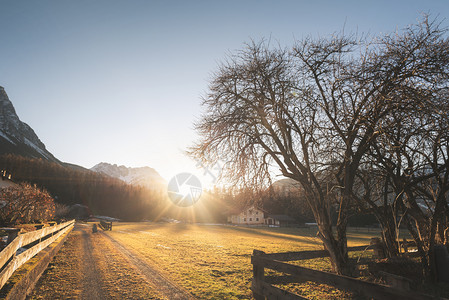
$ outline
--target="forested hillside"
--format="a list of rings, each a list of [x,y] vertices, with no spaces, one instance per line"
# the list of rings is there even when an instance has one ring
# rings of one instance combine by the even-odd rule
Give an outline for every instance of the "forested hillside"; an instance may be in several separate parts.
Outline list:
[[[16,182],[29,182],[35,184],[48,190],[51,195],[55,198],[56,202],[68,205],[77,204],[82,204],[88,206],[92,214],[106,215],[126,220],[138,220],[155,217],[165,195],[159,192],[142,187],[131,186],[118,179],[87,170],[78,169],[43,160],[43,159],[26,158],[18,155],[7,154],[0,156],[0,167],[6,170],[12,174],[12,179]]]

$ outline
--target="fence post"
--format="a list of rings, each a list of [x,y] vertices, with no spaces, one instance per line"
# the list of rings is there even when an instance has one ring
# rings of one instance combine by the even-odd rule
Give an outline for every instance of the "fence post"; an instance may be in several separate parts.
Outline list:
[[[262,290],[264,279],[264,266],[262,265],[257,264],[253,264],[253,295],[254,299],[259,300],[265,300],[265,296],[262,295],[264,294],[259,294]],[[253,256],[261,256],[265,254],[265,252],[257,250],[253,250]]]

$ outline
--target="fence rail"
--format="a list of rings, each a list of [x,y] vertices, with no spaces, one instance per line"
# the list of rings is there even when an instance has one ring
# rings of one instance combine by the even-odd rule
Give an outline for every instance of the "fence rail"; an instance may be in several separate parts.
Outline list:
[[[328,257],[329,255],[328,251],[324,250],[312,250],[308,251],[291,252],[273,253],[267,253],[269,254],[264,253],[264,256],[273,260],[286,261],[295,261],[309,259],[317,258]],[[361,251],[365,250],[372,249],[372,245],[365,245],[367,246],[362,246],[348,247],[348,251]],[[254,250],[258,253],[260,251]]]
[[[293,261],[323,257],[329,257],[328,252],[323,250],[296,252],[277,253],[267,254],[262,251],[254,250],[251,260],[253,267],[253,277],[251,289],[256,300],[265,299],[293,299],[291,300],[308,299],[304,297],[272,285],[273,284],[299,283],[306,281],[312,281],[333,286],[339,289],[356,292],[361,295],[371,298],[380,299],[408,299],[412,300],[425,299],[434,299],[434,297],[390,286],[368,282],[359,279],[311,269],[287,263],[284,261]],[[283,273],[285,274],[281,276],[265,276],[265,269],[269,269]],[[373,248],[371,246],[350,247],[348,251],[359,251]],[[400,280],[399,276],[395,276],[399,283],[407,279]]]
[[[56,240],[65,233],[69,231],[73,228],[75,221],[73,220],[57,225],[18,235],[0,252],[0,290],[16,270],[34,256]],[[30,247],[20,254],[16,254],[19,249],[28,246]]]

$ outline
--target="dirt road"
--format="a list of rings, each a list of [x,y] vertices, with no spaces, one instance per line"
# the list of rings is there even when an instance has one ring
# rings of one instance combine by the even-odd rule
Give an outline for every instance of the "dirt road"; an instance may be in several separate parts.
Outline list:
[[[27,299],[193,299],[195,298],[159,273],[150,265],[130,250],[116,241],[104,232],[92,233],[91,225],[83,223],[78,223],[61,250],[55,257],[37,284],[33,292]]]
[[[98,264],[97,266],[96,260],[93,254],[93,242],[90,236],[88,230],[84,227],[83,229],[79,229],[82,233],[82,245],[83,255],[80,257],[83,257],[82,262],[82,272],[83,276],[82,281],[82,288],[81,299],[103,299],[105,298],[102,285],[101,278],[97,275],[101,273]]]

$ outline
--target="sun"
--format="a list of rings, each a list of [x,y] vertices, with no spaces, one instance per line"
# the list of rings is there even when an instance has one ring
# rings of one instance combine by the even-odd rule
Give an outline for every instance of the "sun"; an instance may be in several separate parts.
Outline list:
[[[192,187],[186,183],[185,182],[178,186],[179,190],[178,194],[182,195],[182,198],[191,197],[192,193],[191,191]]]

